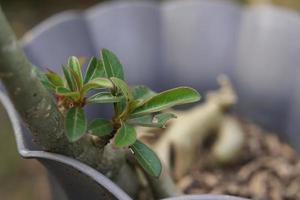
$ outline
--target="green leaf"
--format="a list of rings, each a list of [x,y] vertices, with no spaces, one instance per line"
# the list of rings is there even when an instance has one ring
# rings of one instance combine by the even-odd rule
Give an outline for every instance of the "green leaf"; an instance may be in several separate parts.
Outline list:
[[[100,136],[100,137],[103,136],[109,135],[113,130],[113,126],[111,122],[109,120],[101,119],[95,119],[89,124],[88,129],[88,133],[93,135]]]
[[[70,90],[74,91],[76,90],[76,86],[73,79],[72,78],[72,77],[69,70],[64,66],[62,66],[63,71],[65,78],[67,82],[67,84]]]
[[[152,97],[156,95],[157,93],[153,91],[149,88],[147,86],[141,85],[140,86],[136,86],[132,88],[132,92],[134,99],[130,107],[132,107],[129,109],[133,110],[138,107],[142,105],[147,100]]]
[[[128,103],[124,97],[122,97],[120,101],[117,103],[116,107],[117,111],[116,109],[118,115],[122,115],[120,114],[126,111],[124,110],[128,108],[127,107]]]
[[[41,80],[42,83],[44,87],[48,89],[49,90],[55,90],[55,87],[50,81],[46,80]]]
[[[92,96],[87,99],[87,103],[113,103],[121,101],[122,97],[114,96],[109,92],[102,92],[98,93]]]
[[[148,127],[153,127],[164,128],[167,121],[171,119],[176,118],[176,115],[175,115],[171,113],[162,113],[160,114],[154,115],[154,116],[150,114],[149,115],[145,115],[140,117],[134,118],[127,120],[127,123],[135,125],[143,126]]]
[[[101,53],[103,61],[104,69],[105,73],[108,78],[112,77],[116,77],[121,79],[124,80],[124,77],[123,68],[119,60],[116,55],[111,52],[110,51],[106,49],[102,49]]]
[[[111,79],[117,89],[118,89],[119,93],[123,93],[122,94],[124,98],[119,102],[121,103],[117,103],[116,107],[117,109],[117,114],[121,116],[122,115],[126,113],[130,108],[129,106],[132,101],[133,103],[133,96],[127,84],[122,80],[118,78],[114,77],[111,78]]]
[[[136,140],[136,132],[133,126],[130,125],[126,123],[122,123],[121,127],[120,127],[116,133],[115,137],[114,142],[115,145],[120,148],[129,146],[129,145],[133,144]]]
[[[82,75],[81,68],[78,58],[74,57],[76,56],[71,56],[68,61],[68,65],[70,69],[71,73],[71,74],[76,80],[78,88],[82,88],[81,87],[83,84],[83,77]]]
[[[136,86],[132,88],[132,92],[134,99],[138,99],[145,100],[150,98],[156,95],[157,93],[153,91],[148,87],[143,85],[138,85],[140,86]]]
[[[46,89],[47,88],[49,90],[55,90],[55,86],[49,81],[45,73],[40,70],[40,69],[35,66],[33,66],[32,69],[37,78],[39,79]]]
[[[111,79],[113,83],[118,90],[119,91],[121,92],[127,101],[129,101],[133,100],[133,97],[132,93],[129,88],[127,84],[122,80],[118,78],[114,77],[111,78]]]
[[[134,154],[134,156],[138,162],[148,174],[154,177],[158,178],[160,175],[162,170],[162,166],[160,161],[157,155],[147,146],[138,140],[136,140],[134,144],[130,146]]]
[[[56,73],[50,70],[48,70],[48,72],[46,74],[47,77],[51,84],[52,84],[56,87],[64,86],[64,83],[62,78]]]
[[[55,93],[59,95],[64,96],[71,97],[76,99],[80,97],[80,96],[79,92],[73,92],[70,90],[66,88],[62,87],[58,87],[57,89],[56,87],[56,91]]]
[[[86,132],[87,124],[86,118],[83,109],[79,107],[74,107],[70,109],[69,109],[66,115],[65,126],[66,135],[69,141],[74,142],[81,138]]]
[[[85,94],[90,90],[92,89],[107,88],[112,88],[114,87],[113,83],[108,79],[106,78],[96,78],[92,80],[85,84],[82,88],[82,93]]]
[[[84,81],[84,84],[88,83],[89,81],[94,79],[97,78],[105,77],[103,66],[103,65],[102,61],[98,60],[96,57],[92,57],[88,65]]]
[[[134,116],[151,113],[160,111],[174,106],[183,104],[190,103],[200,100],[200,96],[198,92],[195,90],[191,88],[187,87],[179,87],[177,88],[171,89],[160,93],[154,96],[147,100],[144,104],[137,108],[132,111],[131,115]]]

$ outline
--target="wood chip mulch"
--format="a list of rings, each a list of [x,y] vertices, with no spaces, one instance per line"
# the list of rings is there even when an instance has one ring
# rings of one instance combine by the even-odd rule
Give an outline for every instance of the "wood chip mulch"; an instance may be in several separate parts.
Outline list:
[[[224,194],[233,195],[260,200],[300,200],[300,158],[294,150],[290,146],[283,142],[274,134],[270,134],[253,124],[243,121],[241,124],[246,135],[246,143],[240,157],[239,161],[229,166],[223,167],[212,165],[208,156],[205,156],[205,152],[201,151],[202,152],[190,173],[178,181],[178,186],[184,190],[187,194]]]

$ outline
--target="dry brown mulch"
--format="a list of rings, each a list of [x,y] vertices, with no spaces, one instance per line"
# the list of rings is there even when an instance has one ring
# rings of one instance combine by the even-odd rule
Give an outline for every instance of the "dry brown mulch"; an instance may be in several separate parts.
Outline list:
[[[265,131],[253,124],[243,121],[241,124],[246,135],[246,143],[238,162],[229,166],[223,167],[212,165],[208,156],[205,156],[205,152],[202,152],[190,173],[180,180],[178,184],[186,193],[193,194],[205,194],[209,193],[218,194],[224,194],[240,196],[260,200],[300,200],[300,158],[294,150],[290,146],[283,142],[276,136]]]

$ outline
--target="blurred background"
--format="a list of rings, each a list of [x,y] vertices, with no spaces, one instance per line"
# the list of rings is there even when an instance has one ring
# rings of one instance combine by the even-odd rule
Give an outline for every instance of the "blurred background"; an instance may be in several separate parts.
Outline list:
[[[34,200],[41,199],[46,200],[51,199],[46,179],[48,178],[43,168],[35,161],[29,161],[21,159],[16,150],[16,146],[8,119],[3,109],[0,105],[0,176],[0,199],[3,200]],[[19,38],[27,31],[43,20],[58,12],[69,9],[84,9],[103,1],[99,0],[21,0],[0,0],[0,3],[8,18],[8,19]],[[295,10],[300,12],[300,0],[232,0],[239,4],[255,6],[259,4],[273,4]]]

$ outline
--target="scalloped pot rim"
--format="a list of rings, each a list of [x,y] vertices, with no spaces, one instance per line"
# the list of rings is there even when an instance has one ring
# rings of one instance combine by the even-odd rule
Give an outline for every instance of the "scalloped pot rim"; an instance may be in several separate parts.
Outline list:
[[[244,8],[229,2],[220,0],[216,1],[198,0],[188,0],[182,1],[176,0],[178,1],[173,1],[161,3],[153,2],[110,2],[102,3],[86,10],[87,11],[66,11],[55,15],[45,20],[23,36],[20,43],[24,46],[31,43],[36,38],[58,24],[76,17],[85,19],[86,15],[92,15],[101,12],[109,12],[109,10],[116,8],[123,8],[134,6],[150,7],[151,8],[156,7],[160,9],[174,9],[180,6],[190,6],[196,4],[219,4],[225,6],[232,6],[238,9],[245,10],[256,10],[258,11],[262,9],[268,11],[274,11],[280,15],[285,15],[289,18],[294,20],[296,15],[297,19],[300,23],[300,18],[298,12],[291,12],[290,10],[277,7],[264,5],[264,6]],[[131,199],[128,195],[111,181],[103,175],[89,166],[69,157],[49,152],[26,149],[24,137],[18,116],[12,104],[6,95],[0,91],[0,100],[3,104],[10,118],[15,135],[17,143],[18,150],[22,157],[27,158],[44,158],[68,165],[82,172],[95,181],[114,194],[117,198],[126,200],[127,199]],[[196,199],[203,200],[246,200],[243,198],[220,195],[188,195],[183,197],[168,198],[168,200],[181,200],[185,199],[196,200]]]
[[[189,6],[192,4],[199,4],[203,3],[214,4],[218,4],[226,6],[234,6],[242,10],[242,9],[247,10],[245,9],[256,10],[265,9],[276,10],[276,12],[281,13],[285,15],[289,15],[294,18],[295,16],[299,17],[299,13],[293,10],[277,6],[271,5],[261,5],[253,7],[254,6],[245,6],[237,5],[231,2],[227,1],[217,0],[209,2],[205,0],[184,0],[186,1],[178,0],[172,0],[174,1],[160,3],[153,1],[130,1],[120,2],[116,1],[100,3],[84,11],[76,10],[69,10],[58,13],[44,20],[34,27],[23,36],[20,40],[21,44],[24,46],[29,43],[35,38],[42,34],[43,32],[48,30],[58,24],[78,16],[82,15],[83,18],[86,13],[101,12],[107,12],[111,9],[126,7],[131,6],[141,6],[158,7],[172,9],[183,6]]]

